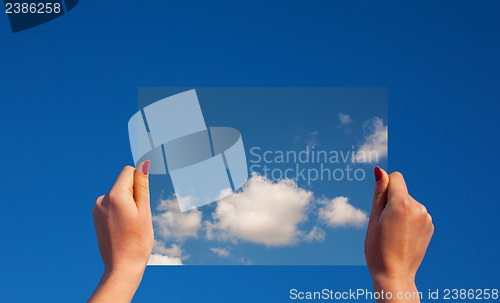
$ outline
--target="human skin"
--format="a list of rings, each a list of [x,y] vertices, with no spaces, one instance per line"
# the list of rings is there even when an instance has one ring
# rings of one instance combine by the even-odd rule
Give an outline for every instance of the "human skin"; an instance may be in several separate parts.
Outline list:
[[[104,273],[97,287],[88,302],[130,302],[134,295],[140,283],[154,243],[154,237],[151,214],[148,176],[150,161],[145,161],[136,168],[128,166],[123,169],[109,193],[98,198],[93,209],[94,225],[96,232],[99,248],[104,265]]]
[[[409,195],[403,176],[398,171],[389,175],[383,170],[377,167],[374,169],[376,181],[374,198],[365,241],[365,251],[366,261],[371,274],[375,291],[391,292],[393,299],[378,299],[376,303],[393,302],[420,302],[418,296],[414,296],[410,299],[400,299],[396,298],[398,291],[402,294],[409,292],[413,293],[417,292],[415,281],[415,275],[422,261],[434,231],[431,216],[427,213],[427,209]]]
[[[94,224],[100,251],[104,264],[104,273],[97,287],[88,302],[130,302],[140,283],[154,243],[154,236],[152,224],[148,181],[149,161],[145,161],[135,168],[128,166],[123,169],[110,192],[98,198],[93,210]],[[424,206],[412,198],[408,193],[403,176],[399,173],[388,174],[377,166],[374,170],[376,180],[374,198],[365,243],[365,253],[367,264],[371,274],[375,291],[396,294],[400,292],[416,292],[415,275],[423,259],[434,229],[431,218]],[[394,299],[378,299],[376,303],[420,302],[418,298],[411,300]]]

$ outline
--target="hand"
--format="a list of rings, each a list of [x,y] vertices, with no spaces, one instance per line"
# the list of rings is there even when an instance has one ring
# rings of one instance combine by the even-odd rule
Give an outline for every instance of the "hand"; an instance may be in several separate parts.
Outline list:
[[[365,243],[365,254],[368,267],[372,276],[375,291],[391,292],[394,298],[397,292],[413,292],[417,290],[415,284],[415,275],[423,259],[434,230],[431,217],[424,206],[411,197],[408,193],[403,176],[397,172],[390,175],[376,166],[375,171],[376,182],[374,198]],[[418,298],[403,301],[407,302],[419,302]]]
[[[154,243],[154,237],[150,206],[148,174],[150,162],[146,160],[136,168],[127,166],[122,170],[110,192],[98,198],[93,210],[94,225],[96,232],[99,247],[105,270],[100,282],[89,302],[130,302],[141,280]]]

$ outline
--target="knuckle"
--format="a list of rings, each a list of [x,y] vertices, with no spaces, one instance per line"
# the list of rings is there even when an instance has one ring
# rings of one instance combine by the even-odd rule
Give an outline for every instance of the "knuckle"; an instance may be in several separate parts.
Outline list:
[[[395,208],[396,212],[401,215],[405,216],[409,216],[411,213],[411,208],[409,204],[404,202],[402,200],[400,204],[399,202]]]
[[[99,196],[96,200],[95,204],[97,205],[101,204],[103,199],[104,199],[104,195],[100,195],[102,196]]]
[[[412,202],[409,196],[407,195],[405,195],[400,198],[400,203],[403,208],[408,211],[411,211],[413,209],[412,204]]]
[[[418,221],[423,222],[425,223],[427,219],[427,212],[426,208],[422,205],[419,204],[419,205],[414,206],[412,210],[412,213],[415,219],[420,220]]]
[[[403,177],[402,173],[401,173],[397,171],[392,173],[389,175],[391,178],[403,178]]]
[[[390,193],[391,197],[401,203],[409,204],[411,201],[412,200],[408,193],[398,190],[392,190]]]
[[[116,190],[111,190],[108,194],[108,198],[110,202],[113,202],[117,200],[118,198],[119,200],[119,192]]]
[[[108,197],[110,205],[116,205],[120,203],[123,199],[123,193],[118,190],[112,190],[108,195]]]
[[[418,208],[420,213],[425,216],[426,215],[428,214],[427,209],[424,205],[420,204],[419,204]]]
[[[413,218],[416,220],[420,220],[421,218],[425,218],[426,213],[427,215],[427,210],[424,206],[417,202],[417,203],[408,195],[406,195],[399,198],[395,208],[396,210],[399,214],[409,218]]]
[[[134,173],[135,169],[135,168],[129,165],[125,166],[124,166],[122,170],[121,174],[129,175]]]

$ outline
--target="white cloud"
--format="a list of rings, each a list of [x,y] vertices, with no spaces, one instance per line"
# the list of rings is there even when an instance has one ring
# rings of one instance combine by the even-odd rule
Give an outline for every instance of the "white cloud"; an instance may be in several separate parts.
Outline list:
[[[153,248],[152,253],[148,262],[148,265],[183,265],[182,261],[188,258],[190,256],[182,256],[182,249],[178,244],[172,243],[169,248],[166,247],[164,242],[160,240],[155,240]]]
[[[308,233],[305,235],[304,240],[309,242],[316,241],[324,241],[325,237],[325,231],[321,229],[316,226],[314,226],[312,230]]]
[[[252,264],[250,260],[248,260],[244,257],[242,255],[239,260],[241,264],[246,265],[250,265]]]
[[[164,242],[163,242],[159,240],[154,240],[154,244],[152,252],[154,253],[166,255],[173,257],[181,257],[182,254],[182,250],[178,244],[173,243],[170,248],[166,248]]]
[[[319,132],[320,131],[308,131],[303,129],[299,129],[298,133],[294,136],[294,143],[298,145],[302,145],[305,144],[309,146],[314,147],[318,146],[320,143],[318,138]]]
[[[319,131],[312,131],[307,133],[307,137],[306,141],[307,145],[311,146],[311,147],[320,145],[319,144],[319,141],[317,137],[319,135]]]
[[[180,258],[173,257],[167,256],[169,255],[155,254],[151,254],[151,255],[148,261],[147,265],[182,265],[182,262]]]
[[[206,222],[208,239],[233,240],[231,241],[241,240],[271,246],[280,246],[293,244],[304,237],[305,232],[299,229],[298,225],[307,220],[307,212],[313,198],[313,193],[300,188],[291,180],[282,180],[274,182],[268,180],[264,177],[253,174],[251,178],[245,185],[242,192],[236,193],[218,201],[216,211],[212,214],[214,222]]]
[[[198,236],[198,232],[201,226],[202,214],[197,210],[193,210],[181,213],[176,199],[161,200],[157,209],[160,213],[157,215],[153,215],[153,221],[155,228],[155,239],[152,253],[147,265],[183,265],[182,261],[190,256],[182,256],[182,250],[179,244],[172,243],[170,247],[165,247],[165,241],[183,241],[185,238]]]
[[[161,213],[153,216],[153,222],[155,226],[156,235],[166,241],[174,240],[177,241],[181,241],[189,237],[198,237],[198,231],[201,227],[202,213],[196,209],[184,212],[180,212],[178,204],[175,199],[168,199],[166,200],[162,200],[157,208]]]
[[[348,203],[349,198],[341,196],[333,199],[319,202],[323,205],[319,210],[318,215],[319,219],[327,225],[333,227],[342,227],[351,226],[359,228],[365,225],[368,220],[367,214],[363,211],[354,207]]]
[[[224,257],[226,258],[228,257],[230,253],[228,249],[224,248],[210,248],[211,251],[216,254],[220,257]]]
[[[381,118],[375,117],[372,119],[368,120],[364,123],[363,127],[365,134],[364,142],[360,146],[355,156],[355,161],[362,163],[375,163],[381,160],[382,158],[387,157],[388,151],[388,127]]]
[[[349,204],[347,197],[338,197],[331,200],[317,200],[312,192],[301,188],[292,180],[282,180],[274,182],[254,173],[242,190],[218,201],[216,208],[211,214],[211,219],[202,222],[202,213],[196,209],[181,213],[176,200],[163,200],[157,208],[160,214],[152,216],[155,227],[155,243],[148,265],[181,265],[190,256],[184,256],[180,245],[186,238],[199,236],[201,226],[205,227],[207,240],[226,241],[238,242],[243,241],[275,247],[280,246],[292,245],[302,241],[325,241],[325,231],[318,226],[306,229],[303,224],[317,211],[319,222],[333,227],[346,226],[361,227],[368,221],[365,213]],[[237,261],[239,257],[233,256],[227,248],[213,247],[209,250],[223,258],[231,257]],[[244,264],[249,264],[248,260],[243,258],[239,261]],[[164,244],[169,243],[170,247]]]
[[[340,112],[338,116],[340,121],[340,126],[345,127],[352,123],[352,119],[350,115],[349,114],[345,114]]]

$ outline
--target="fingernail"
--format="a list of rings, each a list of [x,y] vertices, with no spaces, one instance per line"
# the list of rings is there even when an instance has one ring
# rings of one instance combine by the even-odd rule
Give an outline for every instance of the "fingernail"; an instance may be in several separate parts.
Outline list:
[[[142,168],[142,172],[146,175],[148,175],[150,167],[150,160],[146,160],[143,164]]]
[[[376,182],[377,182],[382,178],[382,174],[383,174],[381,169],[378,167],[374,167],[374,173]]]

